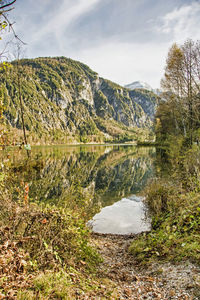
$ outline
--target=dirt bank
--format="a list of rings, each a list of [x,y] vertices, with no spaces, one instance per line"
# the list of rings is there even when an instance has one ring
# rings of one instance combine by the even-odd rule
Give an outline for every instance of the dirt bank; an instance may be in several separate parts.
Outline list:
[[[129,254],[128,249],[130,244],[135,237],[133,236],[127,236],[109,235],[93,234],[92,241],[96,246],[104,261],[99,270],[99,275],[103,278],[109,278],[115,288],[115,292],[109,299],[135,299],[139,300],[148,299],[158,299],[162,300],[167,299],[192,300],[196,300],[200,299],[200,268],[188,262],[181,263],[174,265],[170,263],[154,263],[148,266],[142,267],[137,265],[133,256]]]

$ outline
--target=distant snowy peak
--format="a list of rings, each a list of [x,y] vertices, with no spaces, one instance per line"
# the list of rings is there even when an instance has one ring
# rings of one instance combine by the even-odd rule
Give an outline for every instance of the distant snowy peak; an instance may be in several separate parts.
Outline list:
[[[125,88],[132,89],[130,90],[139,89],[145,89],[151,91],[153,91],[153,89],[150,85],[145,82],[141,81],[136,81],[130,84],[125,85]]]
[[[124,87],[130,89],[130,90],[139,89],[143,89],[154,92],[155,94],[159,95],[161,94],[161,90],[157,89],[153,89],[150,85],[145,82],[141,81],[136,81],[130,84],[125,85]]]

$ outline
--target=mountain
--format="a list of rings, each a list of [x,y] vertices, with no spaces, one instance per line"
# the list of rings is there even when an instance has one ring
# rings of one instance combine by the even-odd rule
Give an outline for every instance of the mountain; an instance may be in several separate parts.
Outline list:
[[[125,85],[125,88],[127,88],[131,90],[138,89],[145,89],[151,91],[153,91],[153,89],[150,85],[145,82],[141,81],[136,81],[130,84]]]
[[[161,94],[161,90],[157,88],[155,89],[153,89],[150,85],[145,82],[141,81],[136,81],[130,84],[125,85],[124,87],[130,90],[140,89],[144,89],[150,91],[151,91],[157,95],[158,96],[162,95]]]
[[[4,115],[9,128],[22,129],[19,95],[19,91],[21,91],[24,114],[25,125],[29,138],[29,140],[32,144],[41,142],[46,144],[57,143],[84,142],[119,141],[126,141],[140,138],[144,139],[148,138],[149,129],[151,129],[153,124],[153,119],[155,110],[151,107],[156,106],[157,96],[139,91],[136,94],[129,90],[99,76],[86,65],[80,62],[64,57],[56,57],[54,58],[47,58],[25,59],[12,62],[10,67],[7,71],[2,70],[0,75],[1,97],[5,107]]]

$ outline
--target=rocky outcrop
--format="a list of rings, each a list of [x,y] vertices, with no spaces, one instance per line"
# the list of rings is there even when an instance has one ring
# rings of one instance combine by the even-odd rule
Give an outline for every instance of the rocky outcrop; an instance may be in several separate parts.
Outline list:
[[[133,90],[129,92],[129,94],[132,100],[142,107],[143,110],[146,115],[147,116],[148,116],[153,122],[156,111],[158,103],[158,96],[153,93],[153,92],[145,90]]]

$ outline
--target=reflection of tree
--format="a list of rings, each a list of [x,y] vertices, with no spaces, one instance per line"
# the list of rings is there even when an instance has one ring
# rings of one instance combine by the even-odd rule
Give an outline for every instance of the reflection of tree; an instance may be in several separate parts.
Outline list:
[[[121,147],[118,149],[114,147],[110,152],[105,151],[103,146],[96,151],[90,152],[86,150],[77,148],[79,151],[72,151],[67,153],[64,149],[58,152],[56,147],[53,151],[52,148],[47,149],[39,156],[37,151],[35,156],[38,156],[38,161],[42,161],[41,168],[36,170],[34,174],[26,174],[26,181],[32,180],[30,188],[30,197],[35,200],[36,196],[39,202],[43,201],[48,202],[57,203],[58,200],[71,202],[79,199],[80,195],[80,191],[84,191],[94,202],[101,202],[102,206],[113,203],[119,200],[124,196],[133,193],[139,192],[146,183],[147,180],[152,173],[152,164],[153,160],[148,149],[142,150],[132,147]]]
[[[101,199],[101,202],[103,206],[114,203],[122,198],[122,197],[140,192],[144,187],[149,177],[152,176],[152,160],[148,157],[138,157],[131,156],[133,157],[123,159],[125,160],[118,164],[113,168],[108,168],[110,167],[100,169],[97,175],[96,180],[96,197]]]

